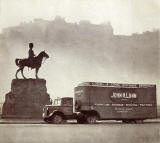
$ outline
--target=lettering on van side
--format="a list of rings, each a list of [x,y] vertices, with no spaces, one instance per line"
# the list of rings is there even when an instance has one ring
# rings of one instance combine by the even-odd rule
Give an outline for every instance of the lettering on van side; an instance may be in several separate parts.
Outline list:
[[[76,90],[75,93],[76,97],[79,97],[77,98],[81,97],[84,92],[83,90]]]
[[[83,90],[79,90],[75,91],[75,94],[82,94],[83,92]]]
[[[113,92],[113,94],[109,97],[114,98],[122,98],[126,99],[124,98],[128,99],[129,97],[129,99],[133,98],[133,99],[137,98],[137,97],[136,93],[132,93],[124,92],[123,93]]]
[[[98,103],[95,103],[94,106],[102,106],[115,107],[151,107],[156,106],[154,104],[150,103],[133,103],[127,104],[129,103],[124,104],[120,103],[114,104],[116,103],[106,103],[102,104]]]
[[[135,89],[121,88],[119,89],[114,89],[109,93],[109,97],[112,102],[121,103],[119,102],[126,103],[133,103],[133,102],[135,103],[138,99],[139,96]]]

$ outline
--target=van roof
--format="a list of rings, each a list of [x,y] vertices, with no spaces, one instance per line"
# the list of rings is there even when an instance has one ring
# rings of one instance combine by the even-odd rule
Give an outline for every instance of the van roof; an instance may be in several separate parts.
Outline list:
[[[152,87],[156,87],[156,85],[154,84],[128,84],[114,83],[109,83],[95,82],[84,82],[77,85],[80,86],[89,86],[104,87],[118,87],[123,88],[121,87],[126,88],[145,88]]]

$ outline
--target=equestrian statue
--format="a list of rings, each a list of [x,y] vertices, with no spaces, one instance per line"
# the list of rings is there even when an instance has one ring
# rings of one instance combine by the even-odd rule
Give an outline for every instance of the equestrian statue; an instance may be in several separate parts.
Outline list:
[[[22,75],[22,76],[25,80],[26,78],[23,73],[24,67],[29,67],[27,68],[35,69],[35,76],[37,80],[38,78],[38,72],[40,67],[41,67],[43,59],[45,59],[49,58],[48,54],[44,51],[41,52],[37,55],[39,56],[35,56],[33,49],[33,43],[29,43],[29,53],[28,51],[29,57],[25,59],[16,59],[15,61],[16,65],[20,68],[16,71],[16,79],[18,79],[17,75],[20,70]]]

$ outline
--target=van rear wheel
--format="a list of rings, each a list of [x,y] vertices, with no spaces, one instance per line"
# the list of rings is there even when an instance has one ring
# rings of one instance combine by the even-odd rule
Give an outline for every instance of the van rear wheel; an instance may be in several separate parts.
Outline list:
[[[86,123],[86,119],[84,118],[78,118],[77,121],[78,124],[85,124]]]
[[[95,124],[98,119],[98,116],[96,115],[88,115],[87,118],[87,123],[91,124]]]
[[[136,120],[122,120],[122,123],[130,123],[128,124],[136,123]]]

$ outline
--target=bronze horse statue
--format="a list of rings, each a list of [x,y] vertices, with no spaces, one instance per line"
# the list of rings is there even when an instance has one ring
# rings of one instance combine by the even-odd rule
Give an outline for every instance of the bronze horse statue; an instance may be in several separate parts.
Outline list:
[[[23,73],[24,67],[29,67],[27,68],[35,69],[35,76],[37,80],[38,78],[38,73],[39,69],[41,66],[43,59],[44,57],[45,59],[49,58],[48,54],[44,51],[40,52],[38,56],[34,57],[32,63],[31,63],[30,59],[16,59],[15,61],[16,65],[20,68],[16,71],[16,79],[18,79],[17,75],[20,70],[21,72],[21,73],[24,79],[26,79],[26,78]]]

